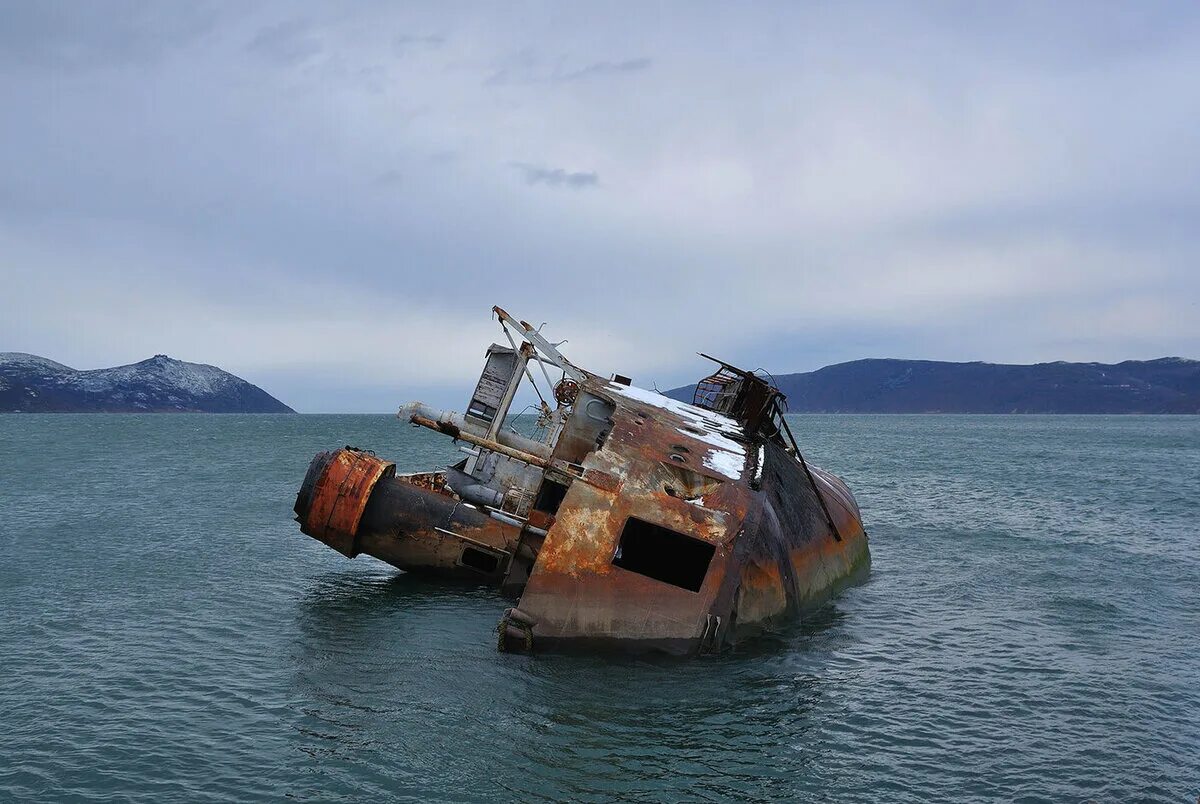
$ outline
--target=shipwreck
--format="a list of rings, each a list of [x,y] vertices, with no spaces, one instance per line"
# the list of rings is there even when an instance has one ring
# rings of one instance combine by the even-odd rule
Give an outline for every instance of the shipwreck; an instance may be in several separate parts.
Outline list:
[[[348,447],[316,455],[303,481],[294,506],[301,531],[350,558],[364,553],[408,572],[495,585],[517,602],[498,618],[498,647],[503,651],[621,648],[687,654],[718,652],[763,629],[815,607],[865,573],[870,563],[868,541],[855,498],[841,478],[806,462],[785,419],[786,399],[767,379],[718,360],[716,371],[699,382],[690,405],[631,385],[629,378],[598,376],[571,363],[537,329],[495,307],[507,344],[487,347],[483,371],[464,413],[438,410],[417,402],[400,407],[400,419],[456,439],[465,457],[445,469],[404,475],[370,451]],[[538,393],[536,425],[519,433],[509,410],[524,381]]]

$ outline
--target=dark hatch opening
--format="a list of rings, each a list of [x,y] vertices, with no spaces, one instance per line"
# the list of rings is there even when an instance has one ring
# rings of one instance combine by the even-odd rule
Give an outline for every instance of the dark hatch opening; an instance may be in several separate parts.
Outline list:
[[[544,479],[533,506],[537,510],[552,515],[556,514],[568,490],[568,486],[556,482],[548,479]]]
[[[485,573],[492,573],[496,571],[499,565],[499,556],[470,547],[466,547],[463,551],[460,557],[460,564]]]
[[[612,562],[616,566],[694,592],[699,592],[716,548],[711,544],[630,516],[623,529],[619,545]]]

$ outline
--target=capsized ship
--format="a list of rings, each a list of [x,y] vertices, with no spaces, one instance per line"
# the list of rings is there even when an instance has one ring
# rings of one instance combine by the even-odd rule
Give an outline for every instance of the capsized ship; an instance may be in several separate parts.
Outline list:
[[[497,630],[500,651],[622,648],[686,654],[717,652],[785,618],[815,607],[868,570],[868,542],[855,499],[843,480],[805,461],[784,417],[785,396],[760,376],[714,359],[716,371],[698,383],[691,405],[631,385],[628,377],[600,377],[573,364],[535,328],[494,307],[508,345],[488,346],[483,371],[464,413],[433,409],[417,401],[400,407],[399,418],[456,439],[465,457],[443,470],[405,474],[370,451],[347,447],[315,456],[295,501],[300,530],[348,557],[367,554],[408,572],[494,584],[519,601],[501,615]],[[509,411],[522,381],[528,381],[540,398],[536,428],[526,435],[511,426]]]

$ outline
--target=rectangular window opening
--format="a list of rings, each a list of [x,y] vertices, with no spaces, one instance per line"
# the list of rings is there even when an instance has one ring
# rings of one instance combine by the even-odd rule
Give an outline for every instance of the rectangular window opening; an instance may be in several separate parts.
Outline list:
[[[483,419],[489,422],[493,421],[498,411],[497,408],[487,404],[478,400],[473,400],[468,408],[467,413],[481,419]]]
[[[569,487],[548,479],[544,479],[533,506],[534,509],[551,515],[556,515]]]
[[[499,556],[471,547],[466,547],[461,554],[460,559],[461,564],[484,573],[493,573],[498,569],[500,560]]]
[[[618,548],[612,562],[615,566],[697,593],[702,586],[715,550],[712,544],[630,516],[623,528]]]

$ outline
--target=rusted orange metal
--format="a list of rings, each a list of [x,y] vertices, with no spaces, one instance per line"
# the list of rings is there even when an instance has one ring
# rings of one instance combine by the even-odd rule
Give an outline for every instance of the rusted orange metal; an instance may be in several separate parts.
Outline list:
[[[355,538],[362,515],[376,483],[382,478],[395,475],[395,464],[380,459],[368,452],[347,448],[330,454],[312,489],[306,517],[302,525],[302,531],[351,558],[357,555]]]
[[[294,506],[302,531],[351,558],[363,552],[402,569],[464,579],[500,582],[519,541],[520,529],[462,501],[446,486],[444,471],[395,476],[394,465],[358,449],[345,448],[316,455]]]
[[[445,472],[420,472],[401,475],[397,475],[397,480],[431,491],[441,494],[450,494],[446,487]]]
[[[840,507],[838,530],[861,538],[840,545],[821,517],[819,505],[810,505],[810,524],[794,537],[798,547],[790,551],[770,494],[750,488],[752,441],[747,440],[745,462],[723,467],[732,477],[706,464],[714,435],[708,427],[684,427],[672,411],[642,401],[596,377],[584,386],[593,394],[604,394],[614,402],[613,425],[603,446],[591,452],[582,462],[584,483],[574,483],[559,508],[521,598],[519,609],[531,620],[536,643],[543,646],[610,643],[684,651],[727,639],[736,626],[762,627],[770,619],[815,604],[837,589],[825,567],[826,554],[837,556],[837,578],[843,578],[865,555],[866,545],[856,510]],[[713,544],[714,552],[702,585],[695,593],[613,566],[623,527],[633,516]],[[770,460],[793,468],[794,494],[804,493],[798,462],[773,443]],[[822,472],[822,499],[835,499],[829,491],[841,482]],[[617,482],[587,483],[589,477],[610,478]]]
[[[547,462],[538,456],[507,446],[496,441],[480,437],[464,431],[453,425],[435,421],[423,416],[414,415],[409,418],[413,424],[440,432],[456,440],[462,440],[466,442],[515,459],[534,466],[545,467]]]

